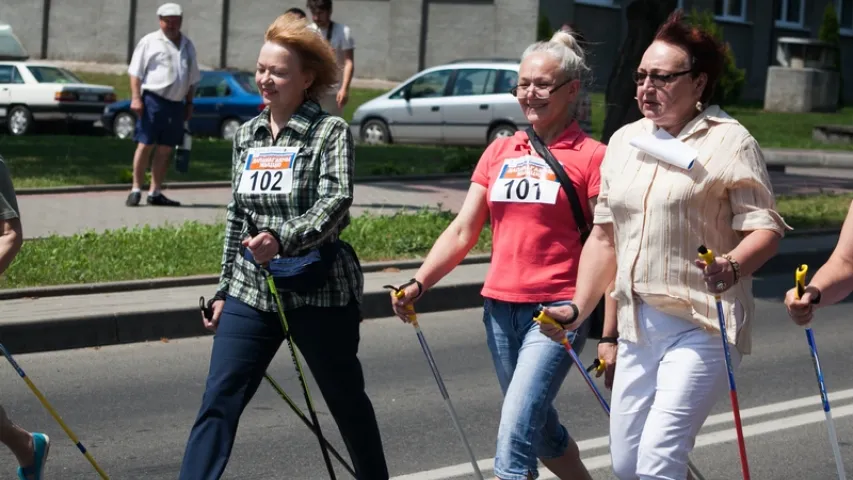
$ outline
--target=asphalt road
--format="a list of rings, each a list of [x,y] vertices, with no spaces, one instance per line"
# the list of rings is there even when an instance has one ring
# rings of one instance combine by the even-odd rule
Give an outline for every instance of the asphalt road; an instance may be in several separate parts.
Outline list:
[[[17,360],[112,479],[176,479],[185,442],[202,393],[211,339],[203,338],[17,356]],[[752,477],[756,479],[837,479],[804,332],[786,318],[780,300],[793,275],[757,280],[758,313],[754,330],[754,350],[736,374]],[[411,480],[472,478],[465,454],[412,329],[393,319],[380,319],[363,325],[361,355],[367,374],[367,382],[380,422],[392,477]],[[475,309],[422,316],[421,323],[474,451],[488,477],[501,400],[485,342],[480,312]],[[265,383],[244,414],[226,478],[281,479],[286,478],[327,479],[316,440]],[[823,310],[815,331],[848,470],[853,471],[853,374],[846,372],[850,362],[849,304]],[[5,362],[0,371],[0,399],[14,420],[27,428],[48,431],[54,440],[47,479],[92,479],[98,476],[21,380]],[[596,480],[609,479],[606,418],[574,368],[558,396],[558,411],[578,441]],[[741,478],[728,395],[723,394],[697,441],[693,459],[707,480]],[[270,372],[301,406],[303,401],[287,349],[282,348]],[[333,444],[344,450],[322,402],[319,417]],[[0,476],[11,479],[15,465],[12,455],[0,448]],[[586,364],[592,360],[592,347],[581,354]],[[543,469],[541,478],[555,478]],[[341,469],[337,478],[348,478]]]

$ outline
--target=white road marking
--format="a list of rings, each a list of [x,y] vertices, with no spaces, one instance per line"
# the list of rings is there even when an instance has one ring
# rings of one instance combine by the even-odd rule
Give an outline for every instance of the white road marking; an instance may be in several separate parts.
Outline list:
[[[775,419],[750,425],[743,425],[744,436],[748,437],[760,435],[825,421],[825,415],[822,408],[817,411]],[[819,395],[812,396],[741,410],[741,420],[789,411],[795,409],[821,405]],[[699,435],[696,440],[696,448],[723,443],[736,440],[737,436],[731,411],[708,417],[703,427],[731,423],[733,428]],[[391,480],[442,480],[455,478],[474,473],[469,462],[455,465],[392,477]],[[583,458],[584,463],[590,471],[610,467],[610,453]],[[577,442],[581,452],[608,447],[608,436],[603,436]],[[853,398],[853,388],[828,394],[831,405],[841,400]],[[839,407],[832,406],[833,418],[839,418],[853,415],[853,404]],[[494,458],[478,460],[477,464],[481,472],[490,472],[494,467]],[[558,478],[544,467],[539,470],[541,480]]]

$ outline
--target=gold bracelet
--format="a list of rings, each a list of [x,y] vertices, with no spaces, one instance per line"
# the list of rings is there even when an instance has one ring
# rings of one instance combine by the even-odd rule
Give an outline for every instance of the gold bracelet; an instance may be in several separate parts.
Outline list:
[[[739,263],[735,260],[728,254],[720,255],[727,260],[733,268],[734,274],[734,284],[738,283],[740,276],[740,267]]]

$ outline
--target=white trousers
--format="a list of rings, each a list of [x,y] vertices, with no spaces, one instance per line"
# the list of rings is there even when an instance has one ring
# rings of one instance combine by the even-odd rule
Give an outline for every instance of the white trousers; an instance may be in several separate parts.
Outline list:
[[[683,319],[665,314],[645,304],[639,306],[639,343],[633,343],[620,340],[611,399],[610,448],[614,473],[619,480],[686,480],[688,456],[694,446],[695,438],[714,405],[729,389],[721,334],[712,332],[707,332]],[[731,344],[730,353],[734,369],[740,365],[741,356]]]

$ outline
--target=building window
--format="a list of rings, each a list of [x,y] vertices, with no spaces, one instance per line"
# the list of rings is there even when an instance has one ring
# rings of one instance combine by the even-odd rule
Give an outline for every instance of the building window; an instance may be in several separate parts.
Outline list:
[[[725,20],[746,21],[746,0],[715,0],[714,5],[714,11],[717,19]]]
[[[605,6],[613,7],[618,5],[617,0],[576,0],[576,3],[583,4]]]
[[[805,22],[805,0],[778,0],[774,2],[774,15],[776,27],[803,27]]]
[[[840,31],[848,35],[853,35],[853,0],[836,0],[836,4],[838,13]]]

